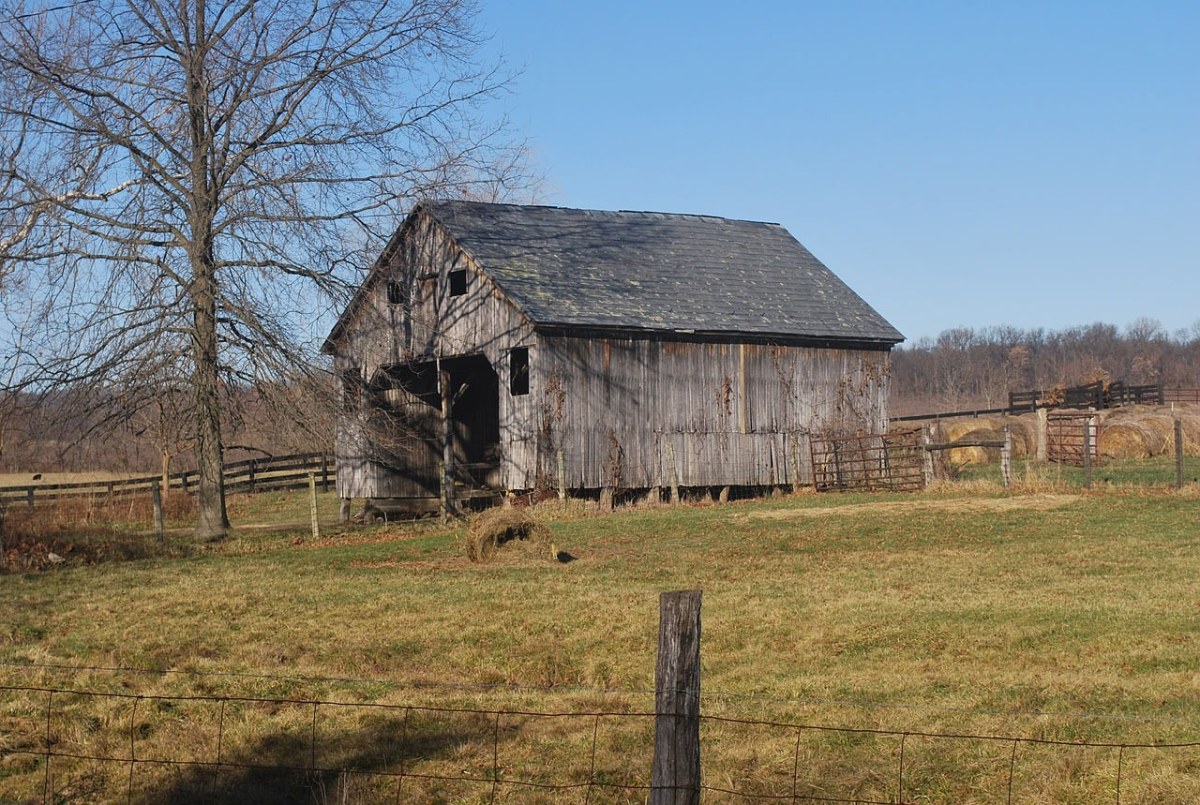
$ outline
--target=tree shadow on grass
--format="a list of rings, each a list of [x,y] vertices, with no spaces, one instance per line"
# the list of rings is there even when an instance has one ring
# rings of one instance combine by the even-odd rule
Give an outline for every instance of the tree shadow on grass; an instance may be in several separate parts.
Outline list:
[[[169,771],[140,772],[147,778],[143,785],[133,784],[131,801],[145,805],[198,805],[202,803],[249,802],[271,805],[372,801],[367,789],[388,790],[390,800],[403,793],[406,800],[440,799],[446,794],[463,794],[485,783],[486,774],[477,772],[476,779],[463,775],[463,769],[484,759],[490,763],[492,746],[497,737],[492,719],[482,714],[454,714],[433,719],[390,715],[365,720],[358,728],[323,735],[318,732],[315,751],[311,735],[294,732],[274,732],[222,754],[221,763],[175,764],[147,763],[141,765],[168,766]],[[441,779],[436,766],[413,767],[420,761],[442,760],[464,754]],[[500,738],[516,729],[500,727]]]

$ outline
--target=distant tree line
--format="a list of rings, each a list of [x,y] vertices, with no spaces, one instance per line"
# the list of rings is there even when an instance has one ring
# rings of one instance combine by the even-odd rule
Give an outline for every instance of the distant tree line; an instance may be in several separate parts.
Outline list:
[[[145,390],[79,384],[43,391],[0,394],[0,473],[28,473],[104,471],[167,475],[196,468],[193,398],[184,384],[165,385],[148,395]],[[225,461],[313,452],[332,452],[336,388],[328,373],[300,374],[284,381],[251,385],[221,385]]]
[[[892,351],[891,414],[896,415],[1005,406],[1009,392],[1079,385],[1103,379],[1134,384],[1162,383],[1166,386],[1200,387],[1200,319],[1189,329],[1168,333],[1157,320],[1141,317],[1122,330],[1113,324],[1097,323],[1057,331],[999,326],[977,329],[962,327],[945,330],[935,338],[926,337]]]

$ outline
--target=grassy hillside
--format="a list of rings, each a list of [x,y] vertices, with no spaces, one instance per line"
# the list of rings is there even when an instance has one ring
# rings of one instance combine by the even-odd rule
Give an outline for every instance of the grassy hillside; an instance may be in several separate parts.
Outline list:
[[[465,559],[462,528],[406,524],[348,530],[314,540],[302,529],[246,529],[222,544],[189,547],[175,555],[0,576],[0,681],[11,688],[0,701],[0,802],[40,796],[48,783],[44,765],[47,697],[56,713],[53,740],[87,755],[136,750],[136,756],[244,763],[225,772],[139,763],[134,784],[127,765],[55,758],[52,787],[63,800],[203,801],[197,791],[272,801],[395,798],[394,778],[274,776],[249,765],[308,765],[315,735],[323,764],[473,779],[499,766],[502,779],[643,784],[648,777],[653,722],[645,718],[549,719],[427,713],[423,722],[410,711],[249,703],[216,705],[205,701],[74,697],[16,688],[68,689],[168,697],[204,695],[562,713],[651,712],[659,591],[700,587],[704,591],[703,692],[705,786],[762,793],[889,801],[902,784],[906,802],[996,802],[1013,801],[1110,802],[1120,773],[1122,802],[1200,801],[1200,750],[1119,750],[785,729],[740,721],[1107,743],[1179,743],[1200,741],[1200,498],[1188,490],[1021,491],[1007,495],[981,484],[973,493],[934,492],[911,496],[806,495],[746,503],[628,510],[605,516],[540,507],[566,563],[510,544],[487,566]],[[304,499],[262,496],[239,505],[236,519],[305,523]],[[488,802],[491,786],[422,780],[405,780],[409,797]],[[644,801],[644,792],[614,788],[591,792],[590,801]],[[561,801],[561,793],[501,789],[511,801]]]

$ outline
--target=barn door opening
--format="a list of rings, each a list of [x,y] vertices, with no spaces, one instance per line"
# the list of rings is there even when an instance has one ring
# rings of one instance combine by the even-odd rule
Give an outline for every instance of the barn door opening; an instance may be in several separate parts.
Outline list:
[[[498,489],[500,475],[499,376],[485,355],[472,355],[464,357],[441,360],[441,368],[449,378],[450,412],[453,459],[453,476],[456,484],[474,489]]]
[[[374,415],[384,424],[377,428],[376,443],[385,443],[389,447],[386,465],[393,474],[405,476],[419,489],[413,491],[436,498],[440,483],[437,467],[444,457],[445,437],[442,419],[442,395],[446,394],[449,403],[450,473],[459,497],[467,490],[498,489],[500,477],[499,378],[485,355],[474,355],[433,361],[414,362],[387,367],[382,374]],[[386,431],[388,439],[379,438]]]

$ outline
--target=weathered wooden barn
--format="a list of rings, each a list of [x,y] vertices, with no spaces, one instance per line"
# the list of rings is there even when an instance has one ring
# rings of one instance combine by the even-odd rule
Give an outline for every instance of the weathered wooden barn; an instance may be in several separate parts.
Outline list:
[[[324,343],[342,383],[344,404],[336,435],[338,490],[343,498],[436,500],[441,488],[440,461],[459,489],[522,490],[558,487],[560,477],[570,490],[786,485],[810,482],[809,433],[881,432],[886,429],[890,349],[904,337],[779,225],[695,215],[597,211],[456,201],[417,204],[402,224]]]

